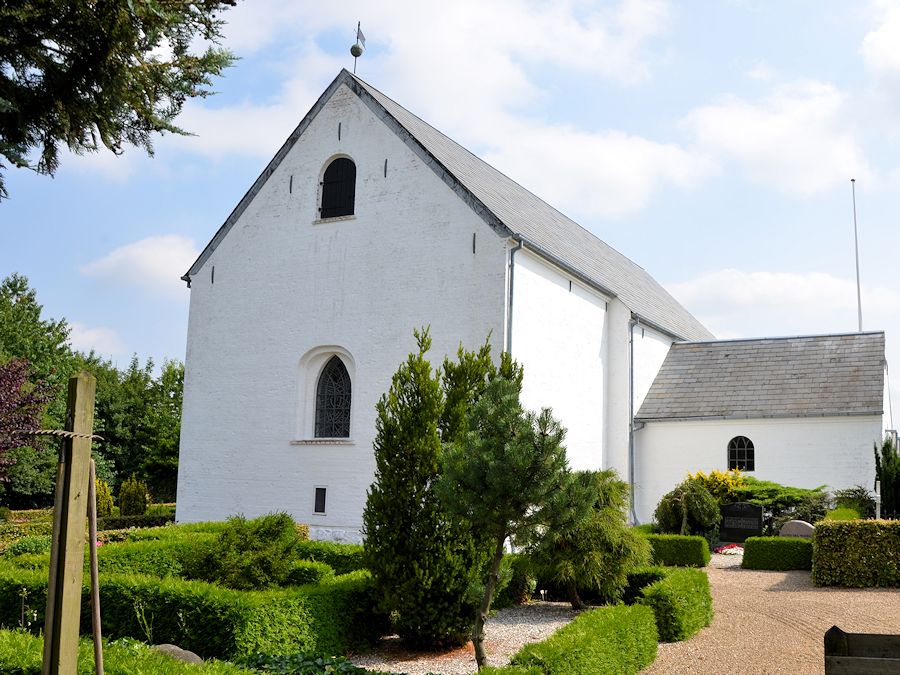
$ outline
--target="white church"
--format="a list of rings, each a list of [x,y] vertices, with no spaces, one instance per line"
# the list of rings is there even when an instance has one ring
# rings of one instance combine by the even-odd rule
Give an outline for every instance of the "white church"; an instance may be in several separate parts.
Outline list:
[[[322,94],[184,276],[191,290],[177,502],[178,521],[220,520],[237,512],[252,517],[276,510],[287,511],[319,538],[359,542],[362,512],[374,472],[375,406],[398,366],[415,347],[412,329],[429,324],[434,342],[430,356],[435,366],[460,345],[475,349],[490,334],[496,357],[503,349],[524,365],[523,403],[532,409],[550,406],[567,430],[568,459],[574,469],[613,468],[633,486],[633,520],[647,523],[660,496],[693,471],[740,467],[759,477],[807,487],[871,485],[874,473],[873,446],[883,429],[884,333],[720,342],[641,267],[362,80],[343,70]]]

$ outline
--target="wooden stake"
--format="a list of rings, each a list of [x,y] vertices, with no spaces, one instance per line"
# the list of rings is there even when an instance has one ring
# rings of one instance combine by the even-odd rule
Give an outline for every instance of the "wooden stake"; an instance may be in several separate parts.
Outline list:
[[[96,380],[86,371],[69,379],[67,405],[66,430],[77,435],[63,440],[55,497],[54,525],[47,607],[44,632],[43,675],[68,675],[76,672],[82,586],[85,530],[84,524],[87,516],[87,503]]]
[[[95,664],[95,674],[100,675],[104,674],[103,659],[99,584],[99,574],[97,552],[97,522],[96,499],[96,481],[95,462],[91,458],[89,477],[89,501],[88,506],[90,543],[89,541],[91,585],[91,601],[93,637]]]

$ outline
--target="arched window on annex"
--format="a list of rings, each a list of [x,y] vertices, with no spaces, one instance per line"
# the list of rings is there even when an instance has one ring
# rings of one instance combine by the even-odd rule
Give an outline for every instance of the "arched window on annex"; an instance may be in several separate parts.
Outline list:
[[[316,390],[315,419],[315,427],[314,434],[316,438],[348,438],[350,434],[351,393],[352,385],[350,377],[346,367],[340,357],[334,355],[328,360],[319,377]]]
[[[319,212],[320,219],[325,219],[353,215],[355,211],[355,197],[356,167],[353,161],[346,157],[337,157],[329,163],[324,172],[321,184],[321,200]]]
[[[353,385],[356,376],[354,359],[346,349],[337,345],[321,345],[308,350],[299,360],[297,387],[297,415],[293,443],[297,445],[321,444],[332,445],[343,445],[352,444],[353,423],[352,405]]]
[[[728,446],[728,470],[738,469],[742,471],[755,471],[755,451],[753,443],[750,439],[744,436],[736,436],[729,441]]]

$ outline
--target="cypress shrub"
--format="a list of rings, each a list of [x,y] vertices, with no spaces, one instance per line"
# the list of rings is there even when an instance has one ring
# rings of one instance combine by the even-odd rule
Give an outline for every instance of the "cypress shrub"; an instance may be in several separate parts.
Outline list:
[[[121,516],[141,516],[146,513],[149,501],[147,485],[133,474],[132,476],[121,484],[119,492],[119,508]]]
[[[876,444],[875,449],[876,479],[880,481],[881,499],[881,509],[882,517],[891,518],[900,518],[900,454],[890,438],[886,438],[882,444],[880,453]]]
[[[664,578],[644,588],[638,603],[653,609],[660,641],[667,642],[681,641],[689,638],[703,628],[711,624],[713,616],[712,598],[708,578],[704,570],[690,569],[671,569]]]
[[[646,536],[652,548],[652,561],[654,565],[700,567],[704,567],[710,562],[710,552],[707,540],[701,536],[686,536],[670,534],[651,534]]]
[[[96,507],[96,514],[98,519],[111,516],[113,511],[113,498],[108,483],[97,478],[95,481]]]
[[[812,570],[812,541],[808,539],[792,537],[748,537],[744,544],[744,552],[741,566],[747,569],[770,570]]]
[[[542,642],[526,645],[513,657],[509,667],[497,669],[489,668],[482,672],[505,673],[590,673],[594,675],[622,675],[636,673],[654,661],[657,651],[657,633],[653,613],[648,607],[616,605],[603,607],[585,612]]]
[[[812,567],[812,580],[816,585],[863,588],[870,587],[900,587],[900,520],[852,520],[848,521],[823,521],[817,524],[813,540]]]

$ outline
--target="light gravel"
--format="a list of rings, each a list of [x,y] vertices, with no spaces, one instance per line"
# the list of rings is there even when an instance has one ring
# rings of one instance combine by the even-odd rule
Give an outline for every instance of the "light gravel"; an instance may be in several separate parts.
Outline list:
[[[711,584],[715,613],[714,622],[688,641],[659,645],[657,659],[641,674],[652,675],[736,674],[759,675],[803,675],[824,673],[823,635],[834,624],[848,632],[900,634],[900,589],[851,589],[819,588],[812,585],[809,572],[798,571],[782,572],[744,570],[740,567],[742,556],[714,555],[706,570]],[[504,665],[524,644],[544,639],[577,616],[567,603],[532,602],[528,605],[501,610],[491,617],[486,626],[486,647],[489,663],[496,666]],[[466,675],[477,671],[471,645],[444,653],[418,653],[405,650],[394,635],[382,641],[377,650],[350,658],[353,663],[367,668],[416,675],[439,673],[446,675]]]

